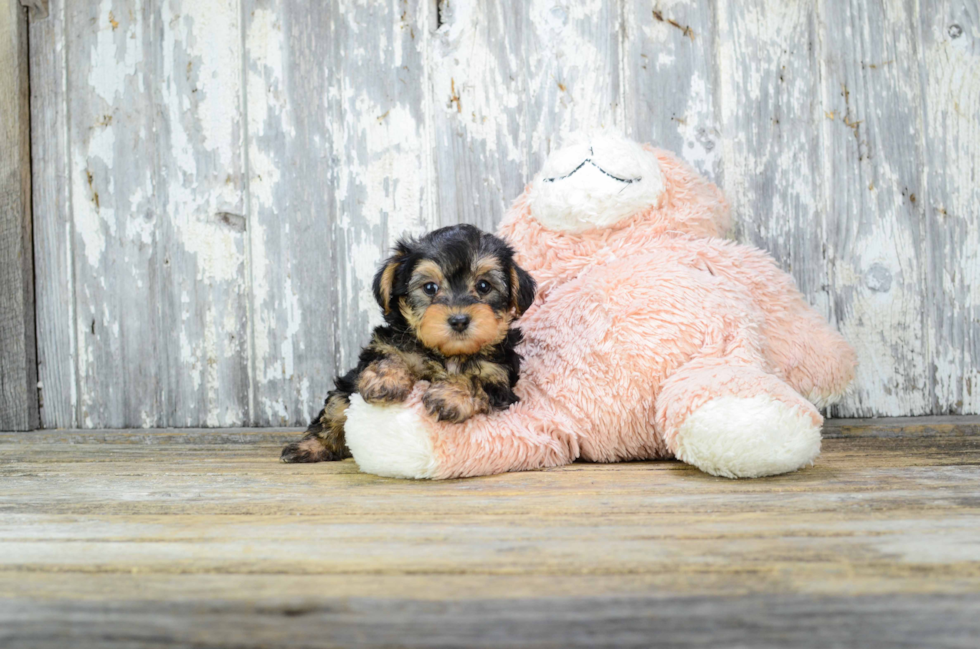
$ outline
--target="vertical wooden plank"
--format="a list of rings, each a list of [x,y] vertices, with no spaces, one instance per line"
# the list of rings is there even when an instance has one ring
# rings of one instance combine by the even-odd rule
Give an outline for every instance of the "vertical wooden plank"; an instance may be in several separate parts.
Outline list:
[[[74,255],[79,386],[78,422],[85,427],[234,425],[248,418],[246,301],[241,100],[241,40],[237,2],[197,3],[106,0],[100,3],[71,3],[67,14],[69,123],[73,223],[76,236]]]
[[[169,351],[159,336],[159,282],[150,285],[149,272],[157,245],[154,170],[159,154],[153,142],[153,93],[157,85],[143,73],[147,27],[141,5],[66,3],[67,92],[69,102],[68,147],[72,218],[76,239],[73,246],[78,375],[77,416],[79,425],[89,427],[120,427],[134,424],[126,389],[137,388],[142,394],[140,413],[150,422],[165,422],[162,388],[158,363],[166,361]],[[146,239],[126,236],[130,213],[147,215],[134,223],[145,224]],[[129,369],[139,368],[133,384],[129,384]]]
[[[706,0],[625,0],[625,24],[626,46],[623,66],[625,89],[626,127],[631,137],[675,152],[712,180],[721,182],[722,163],[719,115],[715,100],[718,89],[718,63],[715,58],[716,34],[713,3]]]
[[[525,106],[527,126],[526,144],[529,174],[533,175],[562,136],[573,130],[612,126],[624,129],[625,119],[621,82],[622,26],[620,3],[601,0],[585,0],[573,3],[556,3],[551,0],[530,0],[519,5],[529,13],[524,39],[526,86]]]
[[[256,425],[304,424],[320,406],[335,372],[338,286],[338,266],[334,249],[336,162],[334,151],[334,125],[339,123],[338,101],[340,80],[331,66],[337,47],[334,37],[335,5],[313,6],[303,3],[257,0],[243,3],[245,28],[250,222],[249,235],[252,286],[251,305],[254,350],[252,423]]]
[[[180,363],[168,363],[167,390],[173,393],[168,421],[179,426],[235,426],[249,420],[248,386],[249,380],[248,290],[246,249],[247,225],[244,185],[244,119],[242,115],[242,44],[239,0],[212,0],[204,3],[170,0],[159,5],[162,36],[161,104],[167,108],[162,117],[162,174],[167,186],[166,201],[160,214],[170,215],[174,234],[167,246],[171,252],[169,267],[164,258],[165,294],[162,326]]]
[[[33,257],[31,223],[30,127],[28,64],[28,36],[26,12],[16,0],[0,1],[0,430],[29,430],[38,426],[37,379],[33,284]]]
[[[345,0],[313,6],[255,0],[247,3],[248,95],[250,198],[255,225],[251,239],[255,365],[255,424],[262,425],[304,424],[319,409],[336,373],[347,370],[381,316],[370,289],[373,273],[392,240],[406,232],[419,232],[437,223],[429,187],[431,157],[424,108],[427,97],[424,52],[429,7],[427,2],[357,2]]]
[[[926,242],[930,261],[925,274],[926,328],[931,350],[931,366],[927,368],[931,381],[931,413],[975,414],[980,411],[980,6],[980,5],[979,3],[943,1],[923,4],[919,8],[920,72],[922,80],[925,162],[924,218],[930,232]]]
[[[432,100],[429,105],[434,141],[435,171],[434,182],[438,191],[438,203],[442,223],[467,222],[492,231],[511,202],[521,193],[527,180],[526,150],[524,146],[526,85],[524,47],[528,15],[506,0],[439,0],[435,23],[418,35],[427,37]]]
[[[819,3],[818,8],[820,30],[818,42],[822,84],[824,159],[824,208],[827,221],[826,242],[834,295],[833,309],[840,331],[857,347],[859,366],[853,393],[831,412],[841,416],[923,414],[931,411],[928,378],[928,348],[923,320],[926,305],[921,287],[923,269],[923,208],[920,170],[924,159],[919,141],[921,96],[914,39],[914,8],[911,2],[877,2]]]
[[[372,327],[382,320],[371,287],[374,273],[391,243],[403,234],[418,234],[439,225],[431,179],[433,172],[431,137],[426,119],[428,41],[425,37],[431,23],[433,6],[428,0],[341,0],[337,10],[337,38],[340,48],[332,65],[341,79],[340,110],[344,124],[335,147],[339,176],[337,203],[336,251],[341,282],[338,327],[340,346],[337,362],[345,370],[354,362]]]
[[[816,15],[813,1],[787,3],[776,0],[756,0],[745,2],[726,1],[718,4],[717,73],[723,133],[723,153],[726,192],[736,216],[736,237],[770,252],[784,270],[793,275],[801,291],[824,312],[829,314],[828,280],[823,255],[823,203],[821,186],[820,129],[824,116],[820,112],[820,94],[816,55]]]
[[[35,266],[35,293],[39,390],[41,426],[45,428],[77,428],[76,409],[77,401],[73,267],[72,260],[74,252],[68,151],[67,72],[65,33],[65,0],[50,0],[48,17],[30,22],[30,53],[32,180]]]

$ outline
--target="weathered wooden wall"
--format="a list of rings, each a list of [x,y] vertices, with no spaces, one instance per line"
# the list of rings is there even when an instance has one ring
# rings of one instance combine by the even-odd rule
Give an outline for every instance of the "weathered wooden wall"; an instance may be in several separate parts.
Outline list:
[[[770,250],[812,301],[859,349],[861,367],[855,391],[833,414],[858,416],[980,412],[980,9],[975,1],[709,0],[331,0],[317,4],[273,0],[51,0],[49,17],[31,22],[37,308],[43,425],[84,427],[281,425],[303,423],[316,411],[335,371],[349,365],[378,315],[369,288],[374,267],[394,236],[461,220],[492,228],[558,139],[572,129],[608,124],[677,152],[726,189],[738,217],[737,237]]]
[[[38,402],[32,255],[30,120],[28,70],[28,28],[26,12],[19,3],[0,0],[0,430],[29,430],[37,427],[39,414]]]

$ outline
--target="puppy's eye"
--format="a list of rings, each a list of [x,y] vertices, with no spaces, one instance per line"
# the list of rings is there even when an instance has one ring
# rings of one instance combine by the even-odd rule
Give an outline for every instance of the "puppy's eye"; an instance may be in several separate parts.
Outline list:
[[[439,288],[437,284],[433,282],[429,282],[424,284],[422,288],[424,293],[429,296],[433,296],[437,293]]]
[[[489,293],[492,289],[492,285],[485,280],[479,280],[476,285],[476,289],[481,295],[485,295]]]

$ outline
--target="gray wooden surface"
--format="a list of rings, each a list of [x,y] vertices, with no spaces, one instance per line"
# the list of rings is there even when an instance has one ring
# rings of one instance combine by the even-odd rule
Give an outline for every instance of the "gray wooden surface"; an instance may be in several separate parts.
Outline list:
[[[449,481],[398,481],[360,473],[353,461],[288,466],[277,461],[281,442],[295,438],[295,429],[56,431],[0,435],[0,640],[3,649],[62,647],[660,647],[976,647],[980,626],[980,416],[829,421],[822,454],[813,467],[776,477],[740,482],[709,476],[675,460],[601,465],[578,463],[549,470]]]
[[[840,416],[978,413],[980,407],[980,9],[975,0],[829,1],[486,0],[293,3],[280,0],[196,2],[185,0],[50,0],[50,16],[31,23],[31,62],[39,372],[43,390],[42,423],[48,427],[294,425],[316,413],[333,375],[350,364],[379,315],[370,293],[370,277],[390,242],[400,234],[464,220],[491,229],[562,135],[578,127],[613,126],[678,153],[725,188],[736,213],[736,237],[770,250],[815,305],[857,348],[861,364],[854,392],[831,413]]]
[[[886,648],[891,649],[974,649],[980,630],[980,600],[974,595],[870,595],[857,597],[748,594],[733,596],[667,598],[662,596],[551,598],[532,600],[470,599],[446,602],[369,598],[329,598],[313,602],[303,599],[267,603],[194,601],[186,603],[129,601],[96,602],[63,600],[15,602],[0,608],[0,635],[7,649],[137,649],[152,647],[263,649],[268,648],[466,648],[499,649],[632,648],[669,647],[697,649],[714,646],[754,649]]]
[[[0,0],[0,430],[28,430],[38,426],[37,374],[32,256],[30,118],[28,83],[28,31],[26,11],[16,2]]]

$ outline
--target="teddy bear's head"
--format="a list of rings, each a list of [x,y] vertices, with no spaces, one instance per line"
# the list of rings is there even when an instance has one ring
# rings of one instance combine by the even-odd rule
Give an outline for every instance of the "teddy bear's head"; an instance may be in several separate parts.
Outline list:
[[[660,202],[664,192],[664,178],[655,155],[637,143],[616,132],[606,130],[592,133],[575,133],[567,138],[563,147],[552,152],[533,181],[528,199],[534,218],[547,228],[560,231],[577,232],[598,227],[606,227]]]
[[[728,206],[719,190],[672,154],[636,142],[617,132],[608,130],[575,133],[565,139],[562,147],[552,151],[516,206],[548,231],[574,235],[606,229],[627,221],[642,227],[711,236],[723,235],[728,226]]]

